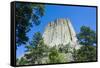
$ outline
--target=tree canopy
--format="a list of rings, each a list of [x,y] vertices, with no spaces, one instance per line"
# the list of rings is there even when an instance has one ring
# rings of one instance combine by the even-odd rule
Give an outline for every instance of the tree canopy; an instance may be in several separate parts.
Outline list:
[[[30,31],[33,24],[38,25],[40,24],[40,19],[44,14],[44,8],[45,6],[41,4],[26,3],[16,3],[16,13],[15,13],[16,15],[15,19],[16,17],[16,45],[19,46],[22,44],[25,44],[28,40],[27,32],[29,32]]]
[[[96,35],[95,31],[94,31],[88,27],[84,26],[82,26],[80,30],[80,33],[78,35],[78,39],[80,44],[82,44],[81,48],[77,50],[74,49],[73,52],[73,58],[75,62],[78,61],[96,61],[96,56],[97,58],[96,51],[96,46],[97,48],[96,43]],[[95,46],[94,47],[94,45],[95,45]]]
[[[49,59],[49,63],[62,63],[67,62],[67,59],[65,57],[65,53],[63,53],[59,52],[59,51],[56,47],[52,47],[50,50],[49,57],[48,55]]]
[[[82,26],[80,30],[80,32],[77,36],[80,44],[87,45],[96,45],[96,35],[95,31],[91,30],[90,28],[86,26]]]
[[[96,35],[95,31],[94,31],[88,27],[84,26],[82,26],[79,34],[78,35],[78,39],[80,44],[81,44],[83,45],[79,48],[81,49],[77,49],[70,47],[73,46],[69,43],[65,45],[61,44],[53,46],[54,47],[49,47],[48,45],[44,43],[44,40],[41,33],[39,32],[34,33],[34,34],[30,42],[29,41],[29,45],[24,46],[26,47],[26,52],[23,57],[20,58],[22,59],[16,59],[17,65],[25,65],[40,64],[55,63],[61,63],[74,61],[77,62],[82,61],[80,62],[87,61],[96,61],[97,54],[96,53],[96,46],[93,45],[96,44]]]
[[[73,57],[75,62],[80,61],[96,61],[96,47],[95,46],[91,46],[87,45],[89,46],[82,46],[79,50],[75,50],[73,54]]]
[[[47,45],[45,45],[41,34],[38,32],[34,34],[33,37],[32,42],[31,40],[32,43],[30,45],[26,46],[27,50],[26,52],[29,52],[25,54],[25,56],[27,59],[28,61],[29,59],[29,64],[33,64],[38,63],[38,64],[42,63],[42,60],[41,59],[47,55],[48,49]]]

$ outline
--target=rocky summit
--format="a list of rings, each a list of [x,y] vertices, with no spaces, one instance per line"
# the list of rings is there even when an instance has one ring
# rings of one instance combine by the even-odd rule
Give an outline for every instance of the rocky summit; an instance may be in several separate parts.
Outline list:
[[[44,43],[51,47],[56,45],[56,46],[61,44],[65,45],[68,44],[72,44],[70,46],[74,48],[79,48],[79,46],[76,35],[75,31],[72,25],[70,20],[69,19],[65,19],[61,18],[63,19],[59,18],[61,19],[57,19],[54,21],[52,21],[49,23],[48,24],[45,28],[43,35],[44,41]]]

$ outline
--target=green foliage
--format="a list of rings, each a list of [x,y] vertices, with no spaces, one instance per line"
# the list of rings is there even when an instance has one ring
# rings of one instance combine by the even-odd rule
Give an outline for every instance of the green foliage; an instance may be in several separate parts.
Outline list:
[[[30,45],[34,47],[38,46],[38,42],[39,44],[40,40],[43,40],[42,36],[40,32],[36,32],[33,36],[32,41],[31,40]]]
[[[80,32],[77,36],[78,36],[78,41],[79,39],[80,44],[87,45],[92,45],[96,44],[96,33],[88,27],[84,26],[82,26]]]
[[[67,62],[67,58],[65,57],[67,57],[65,53],[59,53],[58,60],[59,60],[58,63],[62,63]]]
[[[76,63],[78,61],[77,58],[77,52],[79,51],[74,48],[72,54],[73,59]]]
[[[95,61],[96,59],[96,46],[93,45],[96,45],[96,35],[95,31],[91,30],[89,27],[83,26],[82,26],[79,34],[78,35],[78,39],[80,44],[82,44],[81,48],[77,50],[75,48],[73,51],[73,57],[74,61]]]
[[[41,64],[42,62],[42,60],[41,59],[46,56],[47,56],[48,52],[47,54],[48,50],[48,49],[47,45],[45,45],[41,34],[38,32],[34,34],[31,45],[26,46],[27,50],[28,53],[24,55],[26,56],[24,57],[28,58],[26,59],[29,60],[29,64]]]
[[[73,55],[74,57],[74,61],[95,61],[96,59],[96,47],[94,46],[83,46],[78,50],[77,51],[75,50]]]
[[[16,14],[15,12],[16,16],[16,45],[19,46],[22,44],[26,44],[27,40],[28,42],[28,37],[26,33],[29,32],[33,24],[38,25],[40,24],[40,19],[44,14],[44,5],[40,4],[25,3],[16,3]]]
[[[59,46],[58,50],[60,51],[58,52],[65,53],[71,52],[70,51],[71,48],[69,42],[68,44],[64,45],[63,44],[59,45],[57,46]]]
[[[19,61],[19,59],[17,59],[17,65],[27,65],[28,61],[23,57],[21,57]]]
[[[49,63],[61,63],[66,62],[65,55],[64,53],[60,53],[56,48],[57,47],[52,47],[50,52],[49,55]]]
[[[96,39],[95,32],[88,27],[83,26],[82,28],[81,26],[81,31],[78,35],[79,42],[82,44],[85,44],[81,46],[81,48],[76,50],[75,48],[72,48],[70,43],[66,44],[67,45],[60,44],[56,46],[56,45],[52,47],[48,47],[44,42],[44,41],[40,32],[36,32],[33,36],[33,37],[30,43],[28,43],[30,44],[26,46],[26,52],[24,56],[20,59],[16,59],[17,64],[20,65],[25,65],[29,64],[27,65],[34,64],[40,64],[55,63],[61,63],[75,61],[75,62],[82,61],[80,62],[85,61],[96,61],[96,46],[93,45],[96,44]],[[72,56],[73,58],[70,61],[70,59]]]

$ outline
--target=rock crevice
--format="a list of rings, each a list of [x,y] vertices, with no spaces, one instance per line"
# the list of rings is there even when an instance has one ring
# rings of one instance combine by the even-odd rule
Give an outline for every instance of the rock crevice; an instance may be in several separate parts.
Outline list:
[[[43,34],[44,42],[46,44],[49,46],[52,46],[50,47],[61,44],[65,45],[69,43],[73,44],[72,45],[72,47],[76,47],[76,44],[78,47],[78,44],[76,34],[74,29],[69,19],[63,19],[59,18],[61,19],[56,19],[56,20],[49,23],[46,27]]]

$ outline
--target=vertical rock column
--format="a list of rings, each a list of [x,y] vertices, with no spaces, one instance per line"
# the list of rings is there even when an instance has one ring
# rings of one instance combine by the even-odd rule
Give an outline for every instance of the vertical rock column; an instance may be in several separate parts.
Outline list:
[[[69,19],[56,19],[56,20],[49,23],[46,27],[43,34],[44,42],[46,44],[49,46],[53,46],[61,44],[65,45],[69,43],[73,44],[72,45],[72,47],[76,47],[74,46],[77,45],[77,39],[76,34],[72,25]]]

